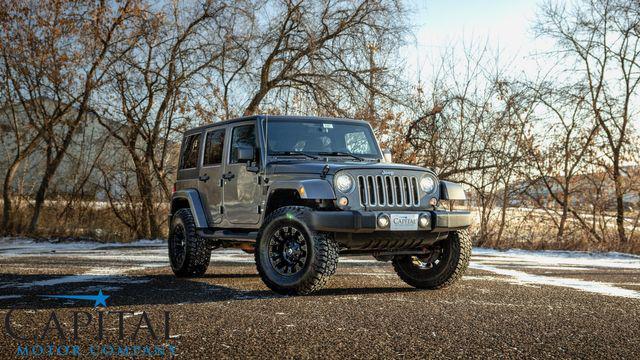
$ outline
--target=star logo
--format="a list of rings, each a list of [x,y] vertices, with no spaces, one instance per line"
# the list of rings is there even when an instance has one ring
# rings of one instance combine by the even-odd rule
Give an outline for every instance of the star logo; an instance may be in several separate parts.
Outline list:
[[[42,297],[49,298],[65,299],[78,300],[85,300],[94,301],[94,307],[101,306],[106,307],[106,300],[111,296],[103,294],[101,289],[97,295],[41,295]]]

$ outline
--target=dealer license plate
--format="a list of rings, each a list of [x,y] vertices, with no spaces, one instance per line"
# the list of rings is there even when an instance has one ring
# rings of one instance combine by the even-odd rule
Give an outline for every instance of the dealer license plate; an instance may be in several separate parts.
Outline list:
[[[391,214],[390,217],[391,222],[390,226],[390,230],[395,231],[410,231],[418,229],[418,214]]]

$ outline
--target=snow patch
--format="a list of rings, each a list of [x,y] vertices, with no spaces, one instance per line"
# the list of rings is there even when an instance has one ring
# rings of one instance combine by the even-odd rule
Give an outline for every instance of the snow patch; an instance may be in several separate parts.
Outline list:
[[[640,269],[640,256],[614,252],[606,253],[563,251],[553,251],[545,250],[541,251],[523,250],[510,250],[502,251],[493,249],[479,248],[474,248],[472,253],[474,262],[500,262],[504,264],[523,265],[556,266],[573,266],[624,269],[631,269],[635,270]]]
[[[35,281],[24,283],[10,283],[0,286],[0,288],[15,288],[20,289],[36,287],[44,287],[68,284],[77,283],[104,283],[127,284],[141,284],[149,282],[150,280],[142,277],[128,276],[121,276],[125,273],[141,269],[140,267],[119,268],[103,267],[91,269],[79,275],[70,275]]]
[[[520,285],[529,285],[533,284],[572,288],[577,290],[600,294],[610,296],[640,299],[640,292],[614,286],[611,284],[577,279],[546,276],[530,274],[520,271],[500,268],[493,266],[475,263],[471,263],[470,268],[487,271],[497,274],[510,277],[512,283]]]
[[[167,244],[164,240],[158,239],[151,240],[147,239],[143,239],[128,243],[102,243],[90,241],[65,242],[43,241],[38,241],[28,238],[0,237],[0,253],[4,256],[30,255],[45,254],[49,254],[53,252],[72,251],[80,251],[109,249],[120,248],[145,247],[163,247]]]
[[[68,276],[60,277],[23,283],[11,283],[0,286],[0,288],[14,288],[21,289],[37,287],[46,287],[69,284],[76,283],[105,283],[128,284],[141,284],[149,282],[151,280],[141,278],[122,276],[117,277],[109,276],[83,275],[70,275]]]

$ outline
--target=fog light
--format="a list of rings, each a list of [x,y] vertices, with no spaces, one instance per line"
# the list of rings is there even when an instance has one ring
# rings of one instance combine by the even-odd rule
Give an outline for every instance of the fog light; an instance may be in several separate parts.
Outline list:
[[[378,227],[383,228],[387,228],[390,224],[390,220],[389,216],[385,214],[380,214],[382,215],[379,215],[377,220],[378,226]]]
[[[434,208],[437,204],[438,200],[435,198],[431,198],[429,201],[429,205],[434,206]]]
[[[421,228],[427,228],[429,225],[430,221],[430,217],[426,214],[421,214],[419,218],[418,223]]]
[[[347,197],[340,197],[338,200],[338,205],[341,206],[347,206],[349,203],[349,201]]]

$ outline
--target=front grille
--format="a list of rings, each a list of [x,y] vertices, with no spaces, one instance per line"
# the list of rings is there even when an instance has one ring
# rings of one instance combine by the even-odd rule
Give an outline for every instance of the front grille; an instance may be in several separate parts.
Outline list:
[[[358,176],[358,185],[361,205],[369,207],[403,207],[418,206],[420,202],[418,191],[418,182],[416,177],[412,176],[370,175],[361,176]]]

